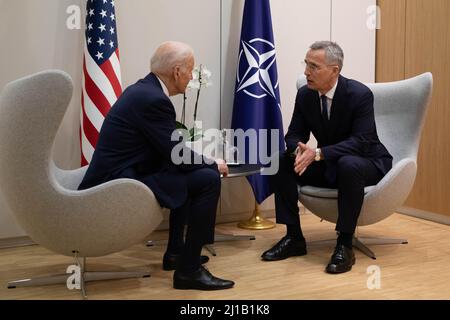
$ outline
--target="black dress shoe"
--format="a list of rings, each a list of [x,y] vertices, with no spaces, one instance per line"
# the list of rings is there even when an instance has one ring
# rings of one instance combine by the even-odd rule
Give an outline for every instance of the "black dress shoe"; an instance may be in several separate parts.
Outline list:
[[[185,289],[208,290],[217,290],[226,289],[230,288],[234,286],[234,282],[229,280],[224,280],[213,276],[205,267],[201,266],[198,270],[192,273],[183,273],[178,270],[174,272],[173,281],[173,287],[176,289]]]
[[[331,258],[329,263],[326,268],[326,272],[329,273],[335,274],[339,273],[343,273],[351,270],[353,265],[355,264],[355,257],[353,249],[345,247],[344,245],[337,245]]]
[[[166,252],[163,257],[163,269],[167,271],[175,270],[179,261],[181,257],[181,254],[171,254]],[[202,255],[201,257],[200,255],[200,264],[204,264],[208,262],[210,257]]]
[[[266,251],[262,255],[262,260],[269,261],[273,261],[282,260],[294,256],[302,256],[307,254],[306,243],[304,239],[301,240],[295,239],[289,236],[285,236],[274,246],[270,249]]]

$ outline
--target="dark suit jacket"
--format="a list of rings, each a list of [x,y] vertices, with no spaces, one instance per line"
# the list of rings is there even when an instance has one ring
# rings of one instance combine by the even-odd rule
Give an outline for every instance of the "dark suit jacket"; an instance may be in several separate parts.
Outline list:
[[[161,206],[173,209],[182,205],[187,197],[187,189],[185,173],[205,167],[218,171],[216,163],[209,165],[204,163],[198,164],[185,164],[175,165],[171,160],[172,148],[179,142],[171,141],[172,132],[176,129],[176,115],[173,105],[168,97],[164,94],[158,79],[154,74],[150,73],[148,76],[127,88],[119,98],[107,115],[101,129],[97,145],[88,169],[79,189],[85,189],[117,178],[129,178],[138,180],[144,183],[153,191]]]
[[[311,131],[315,137],[322,152],[327,166],[326,175],[330,183],[335,182],[336,174],[336,164],[340,157],[347,155],[355,155],[369,159],[384,176],[392,168],[392,157],[378,138],[375,121],[373,104],[374,100],[372,91],[360,82],[340,76],[332,103],[330,116],[327,126],[322,120],[319,95],[317,91],[312,90],[305,86],[299,89],[297,94],[293,116],[287,133],[285,137],[288,152],[293,152],[299,141],[306,143],[309,139]]]

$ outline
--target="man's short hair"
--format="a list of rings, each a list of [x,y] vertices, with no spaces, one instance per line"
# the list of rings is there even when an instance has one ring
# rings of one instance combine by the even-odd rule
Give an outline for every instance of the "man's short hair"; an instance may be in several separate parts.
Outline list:
[[[328,64],[335,64],[339,66],[339,70],[342,70],[343,67],[344,55],[342,48],[335,42],[329,41],[318,41],[314,43],[310,46],[311,51],[312,50],[324,50],[325,52],[326,59]]]
[[[150,64],[150,68],[152,72],[156,72],[162,74],[166,74],[171,71],[174,66],[178,65],[184,67],[186,62],[189,57],[193,56],[193,52],[192,48],[188,45],[184,43],[172,41],[168,41],[161,44],[156,51],[152,57]]]

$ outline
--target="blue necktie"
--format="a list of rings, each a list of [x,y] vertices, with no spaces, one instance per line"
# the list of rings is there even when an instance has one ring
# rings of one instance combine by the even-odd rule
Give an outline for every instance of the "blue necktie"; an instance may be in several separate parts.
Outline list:
[[[324,95],[321,96],[322,106],[322,117],[325,122],[329,121],[328,120],[328,104],[327,97]]]

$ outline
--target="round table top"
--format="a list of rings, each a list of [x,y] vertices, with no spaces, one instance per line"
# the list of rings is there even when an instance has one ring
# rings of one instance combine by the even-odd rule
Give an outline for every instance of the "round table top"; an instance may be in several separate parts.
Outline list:
[[[247,176],[255,174],[260,173],[262,168],[262,165],[256,164],[242,164],[238,165],[229,165],[229,173],[227,177],[228,178],[236,177]]]

